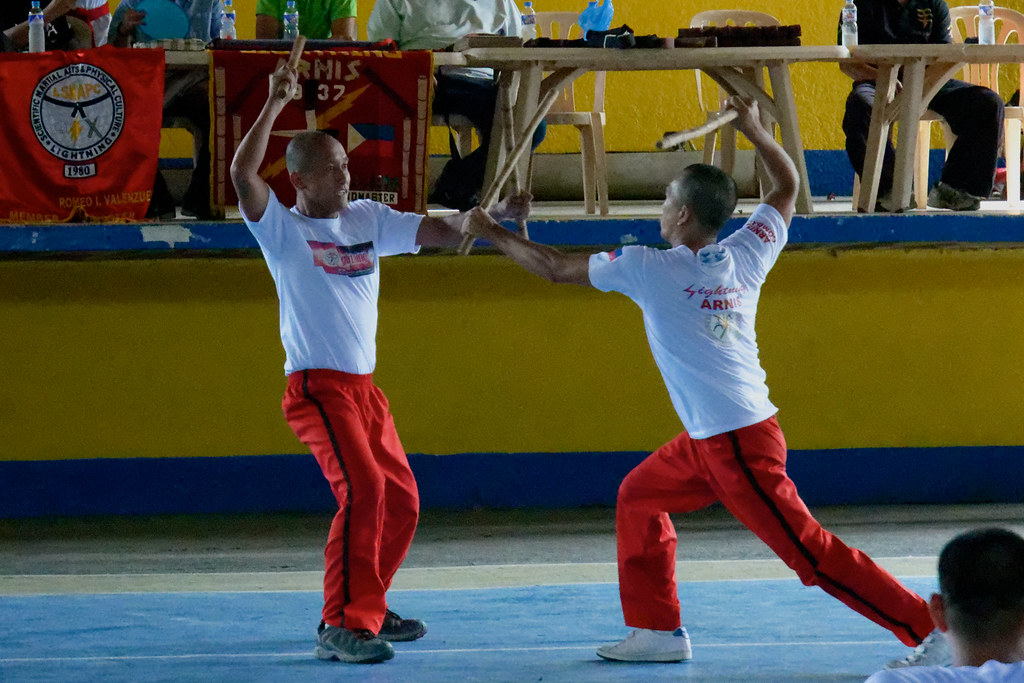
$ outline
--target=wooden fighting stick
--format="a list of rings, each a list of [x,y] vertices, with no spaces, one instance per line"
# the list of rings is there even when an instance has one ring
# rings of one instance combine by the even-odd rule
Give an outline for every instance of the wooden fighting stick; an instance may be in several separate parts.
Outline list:
[[[704,136],[736,119],[738,115],[737,110],[726,110],[711,118],[702,125],[685,130],[666,134],[655,145],[657,149],[670,149],[692,139]]]
[[[509,154],[500,172],[479,204],[480,208],[488,209],[496,203],[503,187],[513,172],[518,169],[518,161],[532,145],[532,134],[540,124],[560,94],[560,90],[566,81],[574,80],[584,73],[584,69],[567,70],[549,84],[547,92],[542,98],[532,119],[523,130],[528,133],[523,135]],[[471,249],[475,239],[473,235],[466,235],[457,252],[462,255],[467,255]],[[506,122],[505,131],[505,141],[511,140],[512,135],[511,111]],[[525,234],[525,222],[521,222],[519,230]],[[520,190],[522,182],[517,176],[517,185]],[[509,100],[502,105],[512,108]]]

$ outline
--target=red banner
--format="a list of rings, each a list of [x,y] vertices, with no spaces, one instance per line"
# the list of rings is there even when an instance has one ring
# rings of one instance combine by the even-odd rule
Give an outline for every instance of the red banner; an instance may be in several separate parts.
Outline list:
[[[0,222],[46,222],[143,218],[151,196],[159,151],[165,59],[161,50],[130,50],[104,47],[83,51],[0,55],[0,109],[6,122],[0,144]]]
[[[426,212],[426,164],[432,81],[432,55],[428,52],[333,51],[305,51],[299,69],[301,92],[276,120],[261,173],[285,205],[293,205],[296,197],[285,167],[285,149],[292,135],[305,130],[328,130],[335,133],[350,157],[350,199],[370,198],[402,211]],[[287,52],[213,51],[214,143],[213,147],[214,203],[223,208],[238,203],[229,175],[230,160],[243,135],[250,129],[268,97],[268,75],[287,59]]]

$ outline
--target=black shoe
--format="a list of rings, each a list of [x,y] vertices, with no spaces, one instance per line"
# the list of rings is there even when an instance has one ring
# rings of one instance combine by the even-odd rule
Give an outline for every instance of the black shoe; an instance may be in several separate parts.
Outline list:
[[[319,659],[340,661],[352,663],[373,663],[382,662],[393,658],[394,650],[390,644],[373,635],[369,630],[351,630],[320,623],[317,634],[317,643],[313,654]]]
[[[387,610],[378,638],[390,642],[406,642],[418,639],[425,635],[427,628],[426,624],[418,619],[403,619],[391,610]]]
[[[145,217],[155,219],[174,219],[176,215],[175,201],[161,173],[158,171],[155,177],[151,199]]]

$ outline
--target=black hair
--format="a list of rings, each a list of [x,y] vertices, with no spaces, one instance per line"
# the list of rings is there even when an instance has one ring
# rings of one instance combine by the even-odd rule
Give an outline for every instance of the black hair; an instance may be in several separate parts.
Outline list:
[[[962,637],[975,643],[987,643],[1017,634],[1024,620],[1024,538],[1008,530],[999,528],[986,528],[963,533],[950,541],[941,552],[938,565],[939,585],[946,607],[947,619]]]
[[[704,164],[692,164],[684,169],[682,174],[670,183],[667,190],[667,198],[678,206],[686,206],[693,212],[698,223],[712,236],[716,235],[733,214],[737,201],[737,190],[735,181],[727,173],[716,167]]]

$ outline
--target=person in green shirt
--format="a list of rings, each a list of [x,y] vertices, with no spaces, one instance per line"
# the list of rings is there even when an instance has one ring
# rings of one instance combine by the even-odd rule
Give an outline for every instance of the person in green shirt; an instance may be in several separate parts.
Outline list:
[[[296,7],[298,11],[300,33],[310,39],[357,40],[357,0],[296,0]],[[257,0],[255,35],[257,39],[272,39],[281,38],[283,34],[283,15],[287,0]]]

